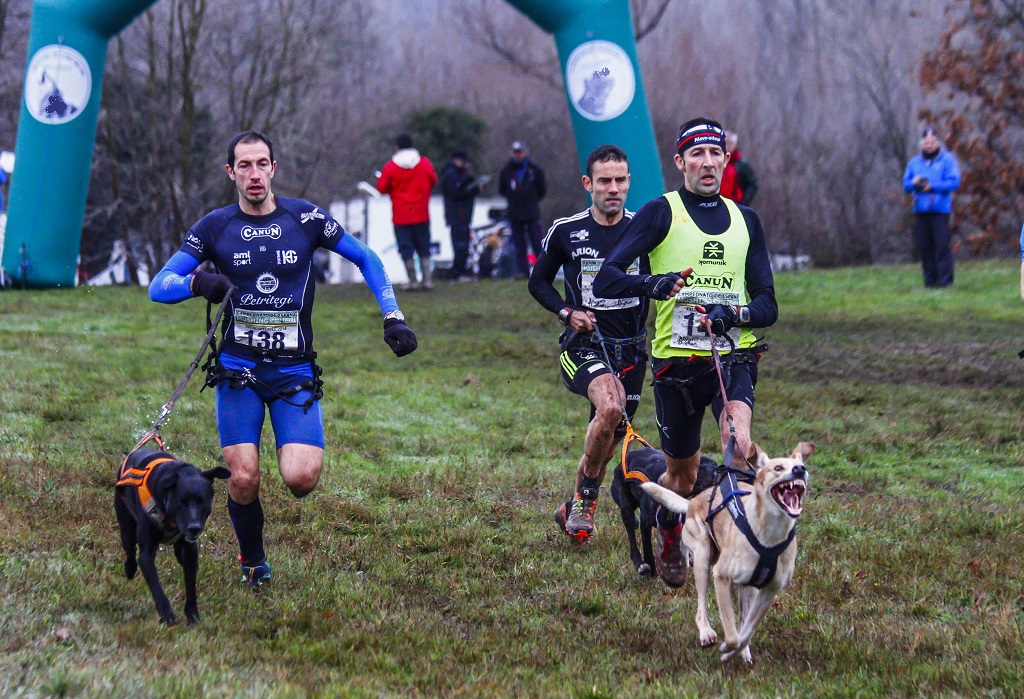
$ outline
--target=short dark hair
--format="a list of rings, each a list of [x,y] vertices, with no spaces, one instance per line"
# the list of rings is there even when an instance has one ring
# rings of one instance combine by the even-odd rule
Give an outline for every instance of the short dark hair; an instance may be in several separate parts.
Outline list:
[[[410,135],[406,133],[403,133],[398,135],[395,139],[395,144],[397,148],[402,149],[407,149],[413,147],[413,141]]]
[[[227,164],[233,169],[235,161],[235,148],[240,143],[252,143],[263,142],[268,146],[271,162],[274,162],[273,144],[269,138],[260,132],[253,130],[248,130],[240,133],[233,137],[229,143],[228,148],[228,157]]]
[[[592,178],[593,174],[593,167],[595,163],[613,161],[626,163],[628,172],[628,158],[625,152],[617,146],[610,144],[604,144],[594,149],[587,158],[586,165],[586,172],[587,176]]]

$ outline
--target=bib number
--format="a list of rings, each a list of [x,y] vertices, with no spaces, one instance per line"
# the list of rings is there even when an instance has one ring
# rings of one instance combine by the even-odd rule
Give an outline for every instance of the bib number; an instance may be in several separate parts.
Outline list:
[[[695,304],[705,307],[712,305],[740,305],[739,294],[734,293],[691,289],[676,297],[676,303],[673,309],[671,347],[679,349],[711,351],[711,341],[703,326],[703,319],[707,316],[694,309]],[[724,336],[715,335],[715,348],[720,351],[728,351],[739,344],[741,328],[733,328],[727,334],[732,341],[732,345]]]
[[[583,303],[586,307],[596,310],[618,310],[637,306],[640,302],[637,297],[614,299],[607,299],[595,296],[593,289],[594,280],[604,261],[602,258],[582,258],[581,263],[581,273],[580,286],[582,294]],[[627,274],[634,275],[639,275],[639,257],[626,270]]]
[[[265,350],[298,350],[298,311],[259,311],[236,309],[234,313],[234,329],[233,338],[236,343],[253,348]]]

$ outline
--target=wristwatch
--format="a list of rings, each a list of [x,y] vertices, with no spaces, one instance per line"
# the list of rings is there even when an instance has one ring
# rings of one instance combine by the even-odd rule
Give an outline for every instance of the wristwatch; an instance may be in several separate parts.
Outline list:
[[[403,322],[405,321],[405,317],[401,310],[394,310],[385,314],[383,319],[385,323],[386,321],[394,319]]]
[[[740,306],[738,309],[738,314],[739,322],[744,325],[750,323],[750,314],[748,306]]]
[[[567,306],[561,310],[558,314],[558,320],[564,325],[568,325],[571,316],[573,312],[572,308]]]

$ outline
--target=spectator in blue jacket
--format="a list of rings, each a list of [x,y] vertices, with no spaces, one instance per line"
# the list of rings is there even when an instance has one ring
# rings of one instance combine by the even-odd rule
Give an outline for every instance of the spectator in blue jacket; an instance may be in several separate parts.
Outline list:
[[[1022,257],[1021,274],[1021,298],[1024,302],[1024,227],[1022,227],[1020,240],[1021,244]]]
[[[913,157],[908,164],[903,179],[903,189],[914,196],[914,237],[920,251],[925,287],[948,287],[954,282],[954,262],[950,245],[949,222],[952,204],[952,192],[959,188],[961,178],[958,164],[954,155],[940,146],[936,129],[929,127],[923,131],[921,141],[921,152]]]

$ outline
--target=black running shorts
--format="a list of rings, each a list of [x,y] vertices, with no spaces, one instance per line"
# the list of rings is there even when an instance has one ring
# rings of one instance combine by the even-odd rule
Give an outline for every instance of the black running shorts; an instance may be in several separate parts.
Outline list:
[[[669,364],[655,358],[652,369],[656,377],[654,385],[655,405],[662,450],[670,457],[684,459],[698,452],[701,444],[701,429],[706,408],[710,405],[717,424],[723,408],[717,373],[710,362],[700,358],[690,362]],[[724,383],[729,401],[741,401],[754,410],[757,363],[751,362],[731,365],[727,368],[728,380]],[[658,381],[665,376],[680,379],[695,379],[686,388],[690,397],[689,405],[680,388]],[[693,408],[692,414],[688,410],[688,405]]]
[[[568,390],[589,399],[588,393],[590,384],[595,378],[611,372],[600,349],[590,346],[574,346],[560,353],[560,365],[562,381]],[[638,407],[647,369],[647,353],[642,347],[637,346],[630,351],[623,352],[623,368],[618,375],[626,394],[626,411],[632,421]],[[616,430],[616,437],[622,437],[625,433],[625,426],[623,422]],[[589,420],[593,419],[596,413],[595,407],[591,404]]]

